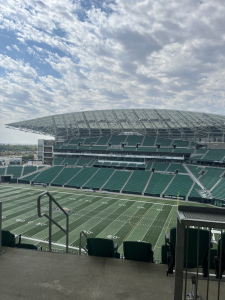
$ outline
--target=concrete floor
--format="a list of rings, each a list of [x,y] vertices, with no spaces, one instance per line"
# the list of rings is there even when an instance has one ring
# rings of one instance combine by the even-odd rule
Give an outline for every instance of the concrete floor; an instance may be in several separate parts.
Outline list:
[[[149,299],[172,300],[174,293],[174,277],[166,277],[166,265],[153,264],[115,259],[72,255],[10,248],[2,247],[5,251],[0,257],[0,300],[45,300],[50,299],[59,300],[63,299],[102,300],[144,300]],[[210,286],[210,299],[216,299],[217,283],[213,282]],[[199,282],[199,290],[204,299],[206,281]],[[224,299],[225,291],[223,281],[220,299]],[[189,289],[190,283],[187,284]]]

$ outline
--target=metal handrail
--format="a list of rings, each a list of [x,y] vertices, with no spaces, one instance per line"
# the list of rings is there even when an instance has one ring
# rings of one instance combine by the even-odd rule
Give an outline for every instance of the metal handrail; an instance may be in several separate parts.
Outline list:
[[[68,214],[58,203],[48,191],[46,191],[39,195],[37,202],[37,206],[38,214],[39,217],[46,217],[49,221],[49,251],[51,252],[51,246],[52,228],[52,223],[53,223],[63,231],[66,235],[66,253],[68,253],[69,235],[69,216]],[[52,202],[54,202],[58,207],[66,216],[67,220],[66,221],[66,230],[55,221],[52,218]],[[45,213],[41,213],[41,198],[46,195],[49,197],[49,215],[48,215]]]
[[[79,248],[79,255],[81,255],[81,248],[87,252],[89,251],[85,248],[86,247],[81,246],[82,235],[85,235],[86,239],[87,237],[86,233],[82,230],[80,233]]]

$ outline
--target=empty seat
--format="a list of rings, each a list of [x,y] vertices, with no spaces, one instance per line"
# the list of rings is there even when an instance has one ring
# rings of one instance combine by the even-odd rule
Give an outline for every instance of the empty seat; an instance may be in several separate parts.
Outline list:
[[[124,255],[125,259],[138,261],[147,262],[154,262],[153,255],[153,251],[152,246],[150,243],[131,241],[127,241],[123,242]]]
[[[161,264],[167,264],[168,263],[167,260],[167,246],[166,245],[162,245],[161,250]]]
[[[19,248],[32,249],[37,250],[38,248],[32,244],[27,244],[21,243],[21,234],[16,236],[9,231],[3,230],[2,231],[2,246],[9,247],[15,247]],[[18,243],[16,243],[16,241],[18,238]]]
[[[19,242],[20,242],[21,236],[16,236],[13,234],[9,232],[11,231],[2,230],[2,246],[11,247],[15,247],[16,245],[16,239],[19,238]]]
[[[117,254],[118,244],[114,244],[112,240],[99,238],[87,238],[87,245],[86,247],[88,251],[88,255],[92,256],[107,257],[111,257],[120,258],[120,254],[118,252]]]
[[[199,266],[203,266],[203,276],[206,277],[208,272],[207,271],[208,265],[207,261],[208,253],[209,239],[211,239],[209,230],[205,230],[199,229],[199,250],[198,254],[199,262]],[[187,264],[187,268],[197,268],[197,249],[198,229],[190,228],[188,230],[188,251]],[[173,269],[175,265],[176,245],[176,228],[171,228],[170,233],[170,237],[167,233],[165,240],[167,248],[167,253],[168,267],[167,274],[173,274]],[[185,229],[184,262],[184,269],[186,266],[186,251],[187,229]]]
[[[217,248],[217,256],[215,258],[215,270],[216,276],[218,279],[219,275],[219,266],[221,262],[221,272],[220,277],[222,277],[222,275],[225,270],[225,233],[223,233],[222,236],[222,256],[220,259],[220,252],[221,238],[219,238]]]

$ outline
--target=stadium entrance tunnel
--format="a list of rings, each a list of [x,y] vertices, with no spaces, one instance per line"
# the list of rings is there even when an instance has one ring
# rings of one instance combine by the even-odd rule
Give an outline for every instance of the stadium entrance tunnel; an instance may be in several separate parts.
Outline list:
[[[5,183],[9,183],[11,180],[11,175],[9,176],[0,176],[0,182]]]

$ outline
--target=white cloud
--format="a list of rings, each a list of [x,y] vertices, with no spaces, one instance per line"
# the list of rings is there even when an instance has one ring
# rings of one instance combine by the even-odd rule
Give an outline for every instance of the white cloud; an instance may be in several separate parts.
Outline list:
[[[12,47],[16,50],[20,52],[20,50],[17,45],[12,45]]]
[[[223,1],[215,0],[201,1],[191,0],[169,2],[165,0],[154,1],[122,0],[113,3],[105,2],[102,7],[82,8],[81,2],[64,1],[50,0],[43,1],[19,0],[0,4],[0,29],[16,35],[12,46],[18,51],[17,56],[21,55],[21,60],[10,57],[10,52],[0,54],[0,66],[5,69],[6,76],[0,78],[0,106],[5,116],[18,120],[51,114],[82,110],[141,107],[147,107],[195,110],[222,114],[225,107],[224,74],[225,64],[224,46],[225,47],[224,21],[225,7]],[[85,18],[81,21],[79,14],[81,10]],[[3,48],[10,51],[9,45]]]

